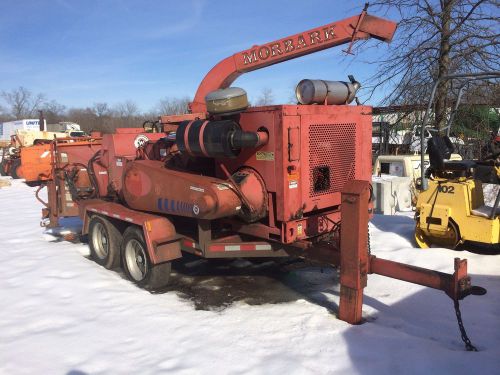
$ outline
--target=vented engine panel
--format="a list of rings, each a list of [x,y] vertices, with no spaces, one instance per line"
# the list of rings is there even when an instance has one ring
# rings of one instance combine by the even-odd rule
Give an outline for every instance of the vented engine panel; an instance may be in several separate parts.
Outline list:
[[[355,150],[356,132],[356,123],[342,123],[340,124],[314,124],[309,126],[309,165],[310,181],[309,196],[314,197],[335,192],[340,192],[347,181],[354,179],[356,166]]]
[[[252,150],[243,150],[235,159],[226,159],[222,162],[233,172],[244,166],[254,169],[262,178],[269,196],[270,207],[268,211],[273,211],[275,224],[283,230],[281,234],[282,241],[288,243],[297,239],[310,237],[323,232],[328,226],[325,214],[338,211],[341,203],[341,192],[348,181],[355,179],[371,181],[371,107],[348,105],[331,106],[319,105],[305,105],[299,106],[287,105],[250,108],[241,114],[239,123],[243,131],[268,131],[269,139],[267,144]],[[220,170],[220,178],[225,177]]]

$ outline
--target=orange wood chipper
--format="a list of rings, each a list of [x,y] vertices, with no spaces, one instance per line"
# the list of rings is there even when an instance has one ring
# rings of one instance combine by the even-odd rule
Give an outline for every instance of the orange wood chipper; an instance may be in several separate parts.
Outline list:
[[[353,324],[361,322],[363,291],[371,272],[443,290],[455,301],[481,290],[471,286],[466,260],[456,260],[454,274],[447,274],[377,258],[369,253],[368,222],[371,212],[371,106],[349,105],[355,98],[359,83],[351,76],[349,82],[302,80],[296,88],[298,104],[249,107],[245,91],[229,85],[241,74],[342,44],[351,44],[357,40],[373,38],[389,43],[396,29],[396,23],[367,14],[366,9],[359,15],[237,53],[219,62],[203,79],[187,114],[163,116],[149,129],[117,129],[114,134],[94,135],[79,141],[55,140],[49,144],[40,145],[37,154],[47,156],[27,179],[43,181],[48,190],[48,202],[44,202],[43,216],[49,226],[57,226],[59,217],[79,215],[83,221],[82,233],[87,234],[93,260],[107,268],[122,267],[131,281],[151,291],[167,285],[172,261],[181,257],[184,252],[207,258],[282,257],[302,257],[340,267],[340,297],[339,318]]]

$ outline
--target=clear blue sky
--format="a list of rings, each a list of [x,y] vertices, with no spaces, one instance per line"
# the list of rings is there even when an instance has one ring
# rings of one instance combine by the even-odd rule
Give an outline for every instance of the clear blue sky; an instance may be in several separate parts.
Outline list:
[[[129,99],[135,101],[144,112],[150,109],[163,97],[193,97],[199,83],[210,68],[223,58],[254,45],[270,41],[360,13],[364,1],[271,0],[233,1],[212,0],[154,1],[111,0],[93,1],[60,0],[46,1],[2,0],[0,4],[0,91],[23,86],[35,92],[40,92],[67,106],[90,106],[95,102],[107,102],[111,105]],[[232,85],[246,88],[251,99],[256,98],[264,87],[272,88],[276,102],[288,102],[295,86],[302,78],[346,79],[347,74],[353,74],[361,83],[374,71],[375,66],[365,62],[374,58],[374,51],[352,58],[341,53],[345,45],[243,75]]]

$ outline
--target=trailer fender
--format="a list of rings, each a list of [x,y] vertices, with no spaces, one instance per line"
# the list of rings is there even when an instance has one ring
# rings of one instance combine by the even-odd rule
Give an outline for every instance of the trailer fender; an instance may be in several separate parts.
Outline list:
[[[154,264],[162,263],[168,261],[179,258],[182,256],[180,248],[180,241],[176,234],[174,225],[167,219],[163,217],[156,217],[156,218],[145,220],[142,225],[144,234],[145,241],[146,241],[151,262]]]
[[[165,217],[146,213],[129,209],[117,203],[107,202],[98,199],[78,202],[83,222],[82,233],[84,235],[88,233],[90,217],[96,214],[106,217],[110,221],[114,222],[122,233],[131,225],[136,225],[142,229],[147,247],[148,254],[152,263],[157,264],[166,262],[182,257],[179,235],[177,236],[174,225]]]

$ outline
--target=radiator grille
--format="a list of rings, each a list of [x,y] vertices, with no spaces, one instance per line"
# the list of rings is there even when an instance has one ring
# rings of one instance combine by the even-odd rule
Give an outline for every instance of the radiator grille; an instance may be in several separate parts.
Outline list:
[[[310,197],[314,197],[332,193],[342,191],[345,183],[355,177],[355,157],[356,123],[342,123],[340,124],[314,124],[309,126],[309,145]]]

